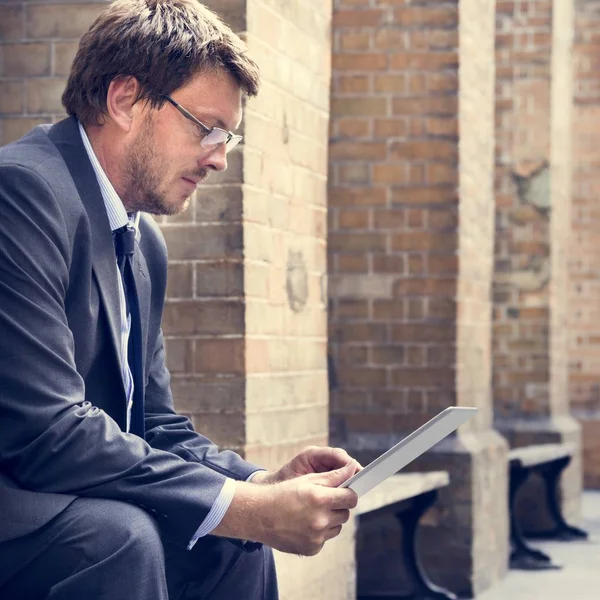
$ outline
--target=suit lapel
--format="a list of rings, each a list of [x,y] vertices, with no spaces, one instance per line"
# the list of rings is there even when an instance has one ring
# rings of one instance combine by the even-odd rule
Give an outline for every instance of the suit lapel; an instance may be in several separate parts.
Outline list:
[[[106,311],[113,351],[117,360],[120,361],[120,303],[118,289],[116,262],[112,235],[101,192],[94,172],[81,138],[77,122],[73,117],[58,123],[50,128],[48,135],[64,159],[87,212],[91,226],[93,258],[93,270],[104,307]]]

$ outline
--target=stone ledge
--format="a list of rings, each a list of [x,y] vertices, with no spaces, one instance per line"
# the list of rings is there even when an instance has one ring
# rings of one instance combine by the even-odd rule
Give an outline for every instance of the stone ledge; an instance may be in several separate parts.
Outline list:
[[[529,467],[550,462],[568,456],[572,456],[575,451],[575,444],[543,444],[518,448],[511,450],[508,455],[510,462],[515,461],[519,461],[522,467]]]
[[[424,473],[411,473],[392,476],[369,492],[359,500],[355,513],[358,516],[422,494],[432,490],[444,487],[449,484],[449,474],[444,470]]]

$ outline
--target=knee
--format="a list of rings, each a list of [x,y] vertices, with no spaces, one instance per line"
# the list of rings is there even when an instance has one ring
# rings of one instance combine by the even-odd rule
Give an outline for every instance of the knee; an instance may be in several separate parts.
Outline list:
[[[93,543],[86,545],[88,554],[91,547],[97,556],[89,558],[101,560],[106,556],[119,554],[125,557],[164,562],[164,553],[159,528],[155,519],[142,508],[129,503],[111,500],[101,500],[89,499],[85,511],[86,530]]]

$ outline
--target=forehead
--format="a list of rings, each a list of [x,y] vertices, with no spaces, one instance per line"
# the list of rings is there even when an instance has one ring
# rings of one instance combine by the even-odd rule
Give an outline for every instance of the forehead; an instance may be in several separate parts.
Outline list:
[[[216,125],[228,129],[238,128],[242,113],[242,90],[233,77],[224,71],[209,71],[196,74],[186,85],[173,92],[172,97],[180,103],[199,119],[208,121],[212,125]]]

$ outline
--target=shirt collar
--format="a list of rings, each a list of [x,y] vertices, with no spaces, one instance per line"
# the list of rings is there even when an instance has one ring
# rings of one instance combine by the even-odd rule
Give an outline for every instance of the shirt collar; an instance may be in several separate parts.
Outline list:
[[[93,149],[89,139],[81,122],[78,122],[80,134],[85,148],[95,173],[100,188],[111,229],[113,232],[118,229],[128,225],[134,227],[136,232],[136,238],[139,242],[140,235],[139,226],[140,212],[131,213],[127,213],[123,203],[104,171]]]

